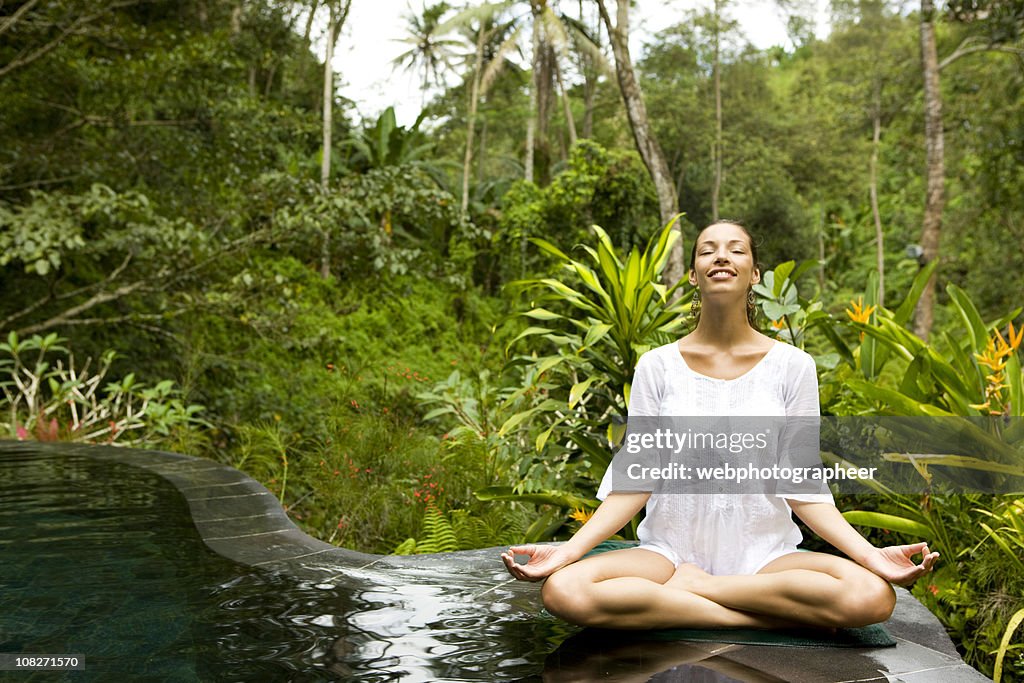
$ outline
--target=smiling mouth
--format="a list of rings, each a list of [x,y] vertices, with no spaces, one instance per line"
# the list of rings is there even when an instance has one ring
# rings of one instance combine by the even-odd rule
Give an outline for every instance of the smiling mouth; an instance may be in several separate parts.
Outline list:
[[[715,270],[709,271],[708,275],[709,279],[718,280],[723,280],[735,278],[737,275],[736,273],[728,270],[722,269],[717,269]]]

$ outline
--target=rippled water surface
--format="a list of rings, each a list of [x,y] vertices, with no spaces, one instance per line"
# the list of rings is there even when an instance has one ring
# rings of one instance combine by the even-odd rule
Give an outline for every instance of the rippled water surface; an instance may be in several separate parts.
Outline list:
[[[154,680],[500,680],[539,679],[547,657],[571,631],[559,622],[538,617],[536,601],[502,588],[494,573],[453,577],[425,569],[339,568],[337,576],[312,582],[240,566],[209,551],[198,536],[183,498],[168,482],[144,470],[81,456],[33,453],[29,447],[0,444],[0,653],[83,654],[86,670],[63,675],[69,680],[145,677]]]

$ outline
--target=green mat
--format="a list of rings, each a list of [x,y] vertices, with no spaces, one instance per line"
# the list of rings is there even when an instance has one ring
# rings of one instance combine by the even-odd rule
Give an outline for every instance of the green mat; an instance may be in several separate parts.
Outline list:
[[[880,623],[864,627],[838,629],[834,634],[812,629],[760,630],[752,629],[665,629],[645,631],[627,631],[600,629],[586,629],[596,636],[614,634],[615,639],[671,641],[676,640],[712,642],[736,644],[793,647],[846,648],[858,647],[871,648],[896,646],[896,642]],[[604,541],[589,552],[587,556],[614,550],[635,547],[637,543],[628,541]]]

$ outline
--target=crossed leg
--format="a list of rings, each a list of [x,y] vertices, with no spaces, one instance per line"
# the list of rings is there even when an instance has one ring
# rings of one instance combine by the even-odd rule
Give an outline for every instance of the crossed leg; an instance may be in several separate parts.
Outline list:
[[[755,575],[711,576],[694,565],[685,564],[675,568],[663,555],[638,548],[607,552],[564,567],[547,578],[541,592],[545,606],[553,614],[577,625],[627,629],[676,628],[780,628],[811,625],[829,628],[859,626],[886,620],[895,606],[895,594],[890,584],[866,569],[846,559],[819,553],[790,553],[770,562]]]

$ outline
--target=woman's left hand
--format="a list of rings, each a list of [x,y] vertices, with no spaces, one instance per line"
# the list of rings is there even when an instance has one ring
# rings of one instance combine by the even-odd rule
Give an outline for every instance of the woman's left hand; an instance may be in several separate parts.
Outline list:
[[[926,542],[920,542],[915,544],[892,546],[881,548],[876,548],[863,559],[861,564],[876,574],[892,583],[903,586],[909,586],[921,576],[931,572],[939,556],[939,552],[930,552]],[[921,564],[915,564],[911,558],[919,554],[923,555]]]

